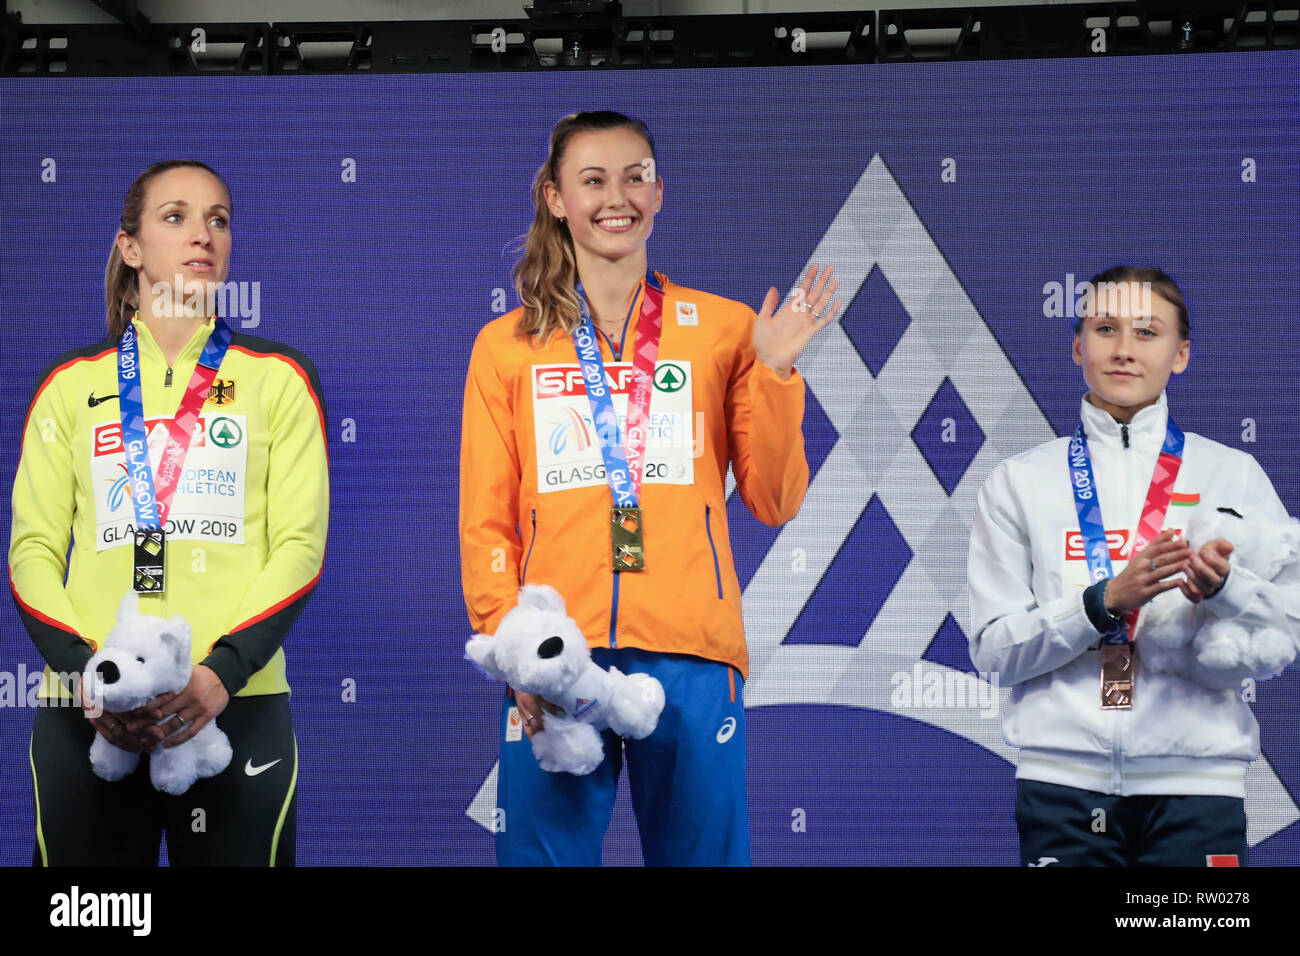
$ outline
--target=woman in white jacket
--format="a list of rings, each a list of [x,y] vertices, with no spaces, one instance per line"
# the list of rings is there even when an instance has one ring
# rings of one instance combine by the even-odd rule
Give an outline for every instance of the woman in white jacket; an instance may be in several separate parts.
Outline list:
[[[1249,454],[1180,430],[1170,417],[1164,390],[1170,376],[1186,369],[1190,354],[1189,317],[1181,289],[1161,270],[1118,266],[1092,278],[1072,353],[1087,383],[1078,431],[1001,462],[986,479],[973,523],[968,567],[973,665],[1013,687],[1003,724],[1007,742],[1019,749],[1016,812],[1022,862],[1031,865],[1240,865],[1246,861],[1245,770],[1259,754],[1258,727],[1247,702],[1255,681],[1273,676],[1294,660],[1300,635],[1300,523],[1290,518],[1260,465]]]

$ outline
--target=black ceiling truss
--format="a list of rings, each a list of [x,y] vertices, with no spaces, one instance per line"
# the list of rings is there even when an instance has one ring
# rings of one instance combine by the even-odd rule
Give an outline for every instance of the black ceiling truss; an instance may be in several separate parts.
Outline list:
[[[1300,0],[1237,3],[1230,0],[1140,0],[1136,3],[1081,3],[1053,6],[1020,6],[703,16],[624,17],[618,3],[537,3],[525,19],[499,20],[235,23],[152,23],[138,13],[134,0],[95,0],[122,22],[108,25],[26,25],[15,14],[0,16],[0,75],[142,75],[499,72],[539,70],[751,66],[973,60],[1300,49]]]
[[[140,35],[148,35],[150,25],[148,19],[138,12],[137,0],[91,0],[94,4]]]

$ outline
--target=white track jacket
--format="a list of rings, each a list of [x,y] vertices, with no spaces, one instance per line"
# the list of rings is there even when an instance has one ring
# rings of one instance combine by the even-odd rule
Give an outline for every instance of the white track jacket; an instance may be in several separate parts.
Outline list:
[[[971,618],[970,655],[977,670],[997,672],[1001,683],[1012,688],[1003,723],[1007,743],[1020,749],[1017,777],[1120,795],[1147,794],[1222,795],[1244,798],[1244,770],[1259,754],[1258,724],[1238,690],[1212,691],[1175,674],[1142,670],[1142,616],[1135,632],[1138,669],[1132,710],[1100,709],[1100,633],[1084,611],[1083,591],[1090,583],[1067,466],[1067,435],[1003,461],[990,474],[981,492],[971,534],[968,569]],[[1125,426],[1084,399],[1081,410],[1116,575],[1124,568],[1166,430],[1168,406],[1163,393],[1158,403],[1143,409]],[[1173,489],[1177,501],[1166,513],[1164,528],[1185,529],[1196,508],[1228,507],[1285,522],[1288,516],[1267,475],[1251,455],[1187,432],[1183,460]],[[1267,623],[1296,638],[1300,633],[1300,597],[1239,565],[1233,555],[1231,572],[1220,592],[1204,602],[1204,611],[1252,627]]]

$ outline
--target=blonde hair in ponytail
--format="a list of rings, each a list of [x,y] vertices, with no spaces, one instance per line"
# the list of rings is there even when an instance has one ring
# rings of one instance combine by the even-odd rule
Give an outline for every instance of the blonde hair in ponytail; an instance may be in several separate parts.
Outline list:
[[[561,119],[550,133],[548,158],[537,171],[531,189],[536,214],[522,245],[522,255],[512,270],[517,292],[524,309],[515,329],[516,336],[523,337],[536,334],[538,345],[545,344],[558,330],[572,335],[581,321],[581,308],[575,287],[577,278],[573,242],[567,225],[552,215],[546,202],[544,186],[547,181],[558,182],[558,170],[569,141],[578,132],[628,128],[645,138],[650,148],[650,158],[657,161],[653,136],[643,122],[614,111],[574,112]]]
[[[137,270],[125,264],[115,237],[105,272],[105,286],[106,318],[109,336],[122,335],[132,315],[139,307],[139,280]],[[193,167],[205,170],[221,182],[229,197],[230,189],[221,176],[204,163],[193,160],[171,160],[155,163],[142,172],[127,191],[120,220],[120,230],[133,238],[138,235],[147,187],[156,176],[173,168]]]

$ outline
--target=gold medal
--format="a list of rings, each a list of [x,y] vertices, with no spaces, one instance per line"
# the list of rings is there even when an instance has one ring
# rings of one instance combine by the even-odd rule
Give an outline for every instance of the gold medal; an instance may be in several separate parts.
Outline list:
[[[645,569],[645,559],[641,507],[611,507],[611,528],[612,562],[615,571],[639,571]]]

